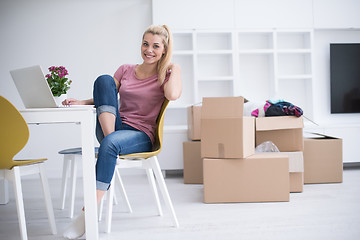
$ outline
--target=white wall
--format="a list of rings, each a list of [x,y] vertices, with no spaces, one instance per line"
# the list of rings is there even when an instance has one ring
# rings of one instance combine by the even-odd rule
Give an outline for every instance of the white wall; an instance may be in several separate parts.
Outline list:
[[[332,29],[325,29],[321,30],[315,30],[314,35],[314,86],[314,111],[315,121],[320,124],[325,125],[335,124],[335,125],[358,124],[360,128],[360,114],[330,114],[330,43],[360,43],[360,30]],[[360,135],[358,139],[360,142]]]
[[[57,66],[62,65],[66,67],[73,82],[67,96],[80,98],[92,98],[92,83],[99,74],[113,74],[120,65],[126,63],[141,63],[140,48],[142,33],[152,22],[151,0],[68,0],[56,1],[34,0],[29,1],[19,0],[0,0],[0,28],[1,32],[0,57],[0,94],[8,99],[18,108],[24,108],[8,70],[40,64],[46,74],[48,67],[53,65]],[[27,158],[48,157],[47,168],[49,177],[61,177],[62,162],[60,156],[56,153],[61,149],[69,147],[80,146],[80,126],[73,124],[65,125],[50,125],[30,126],[30,138],[28,144],[18,156]]]

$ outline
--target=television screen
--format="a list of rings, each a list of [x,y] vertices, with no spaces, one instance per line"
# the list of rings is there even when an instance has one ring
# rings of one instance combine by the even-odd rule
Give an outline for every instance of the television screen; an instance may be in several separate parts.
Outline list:
[[[330,45],[330,79],[331,113],[360,113],[360,43],[335,43]]]

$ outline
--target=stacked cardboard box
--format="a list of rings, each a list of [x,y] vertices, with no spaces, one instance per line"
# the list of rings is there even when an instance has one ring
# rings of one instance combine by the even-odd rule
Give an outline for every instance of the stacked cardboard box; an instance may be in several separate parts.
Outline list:
[[[277,117],[262,117],[256,118],[256,146],[266,141],[270,141],[276,145],[280,152],[288,155],[289,159],[290,192],[303,192],[304,176],[304,171],[303,152],[304,147],[303,130],[303,117],[287,116],[279,116]]]
[[[274,152],[262,153],[265,154],[282,154],[288,157],[289,163],[289,183],[290,193],[303,192],[304,178],[304,165],[303,152],[301,151],[298,151],[294,152]]]
[[[289,201],[289,186],[288,157],[282,154],[255,154],[246,158],[232,159],[222,159],[204,158],[204,203],[241,202],[261,202],[284,201]]]
[[[195,105],[188,107],[187,112],[188,133],[188,138],[193,141],[200,140],[201,136],[200,134],[201,130],[200,117],[201,119],[201,112],[202,106],[198,104],[199,105]]]
[[[203,184],[203,163],[201,157],[201,142],[199,141],[186,141],[188,142],[183,142],[183,161],[184,165],[183,174],[184,174],[183,179],[185,184]]]
[[[243,117],[244,98],[240,97],[226,97],[222,98],[204,98],[203,103],[201,117],[201,157],[203,161],[204,202],[209,203],[236,202],[257,202],[280,201],[289,201],[289,168],[288,157],[283,154],[255,154],[255,117]]]
[[[239,202],[289,201],[289,192],[302,192],[304,183],[342,182],[342,140],[327,136],[320,136],[303,139],[303,119],[292,116],[254,118],[243,116],[244,97],[227,97],[225,98],[204,98],[202,106],[192,106],[188,108],[188,131],[189,141],[183,143],[184,159],[184,183],[204,184],[204,199],[205,203]],[[254,149],[257,145],[270,140],[278,147],[281,153],[255,153]]]
[[[255,141],[254,128],[255,124],[254,117],[244,117],[243,114],[244,97],[224,97],[222,98],[204,98],[203,102],[201,118],[201,156],[204,158],[245,158],[254,154],[255,149],[254,145]]]
[[[200,104],[188,107],[187,111],[188,127],[188,137],[189,141],[183,143],[183,154],[184,160],[183,158],[184,168],[184,183],[189,184],[203,184],[203,165],[201,157],[201,145],[200,141],[201,135],[200,137],[201,126],[200,122],[201,116],[201,110],[202,106]]]

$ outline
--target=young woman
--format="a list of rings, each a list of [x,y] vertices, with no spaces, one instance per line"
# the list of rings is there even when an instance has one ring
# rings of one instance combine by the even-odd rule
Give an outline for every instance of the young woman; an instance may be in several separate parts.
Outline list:
[[[93,90],[93,99],[81,100],[71,98],[64,100],[63,105],[95,105],[97,113],[96,136],[100,144],[96,168],[96,177],[97,199],[98,205],[108,189],[114,172],[117,156],[138,152],[151,151],[155,136],[156,120],[164,99],[175,100],[180,97],[182,90],[181,74],[179,65],[170,62],[172,54],[172,36],[168,26],[151,26],[144,32],[141,47],[142,64],[136,65],[125,64],[119,67],[113,77],[104,74],[96,79]],[[64,238],[73,239],[81,237],[85,232],[84,210],[82,212],[72,224],[64,233]],[[120,97],[120,108],[118,104],[118,93]]]

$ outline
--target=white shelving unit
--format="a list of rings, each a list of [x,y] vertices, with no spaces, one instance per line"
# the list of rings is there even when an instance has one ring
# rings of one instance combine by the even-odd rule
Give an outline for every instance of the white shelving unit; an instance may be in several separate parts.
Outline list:
[[[242,95],[251,101],[264,102],[268,99],[283,99],[301,107],[307,117],[312,118],[312,95],[313,75],[312,70],[313,34],[312,30],[221,30],[217,31],[201,30],[191,30],[187,31],[174,32],[174,46],[173,61],[179,63],[182,68],[183,92],[182,97],[172,105],[170,105],[170,111],[174,112],[175,107],[180,115],[171,114],[178,122],[181,114],[185,114],[186,107],[201,102],[203,97],[237,96]],[[169,120],[169,125],[179,125]],[[185,120],[181,125],[187,125]]]
[[[359,161],[353,144],[359,142],[359,114],[343,115],[330,114],[329,78],[329,43],[359,42],[360,17],[359,13],[360,0],[293,0],[289,1],[275,0],[261,1],[261,9],[258,1],[210,0],[186,1],[173,1],[171,5],[165,0],[153,0],[153,24],[167,24],[173,30],[175,49],[173,61],[181,65],[184,88],[182,98],[169,106],[165,126],[171,129],[164,134],[178,134],[186,139],[186,106],[201,102],[202,96],[235,96],[242,95],[253,101],[262,102],[269,98],[282,98],[303,108],[305,116],[316,122],[325,132],[344,139],[344,162]],[[182,155],[175,160],[171,154],[171,169],[182,164]],[[182,148],[181,142],[173,140],[172,149]],[[207,6],[206,11],[200,10]],[[210,19],[209,16],[218,16]]]
[[[312,30],[233,30],[194,30],[174,31],[174,49],[172,61],[180,64],[182,70],[183,92],[181,98],[169,105],[165,118],[164,136],[174,147],[165,148],[169,151],[161,154],[165,157],[159,157],[160,164],[165,170],[178,169],[183,169],[182,148],[182,142],[187,141],[187,107],[201,102],[203,97],[243,96],[252,101],[263,103],[268,99],[283,99],[301,107],[307,117],[312,118],[312,95],[313,75],[312,71],[313,35]],[[172,151],[178,151],[175,159]],[[167,156],[172,156],[170,161]]]

